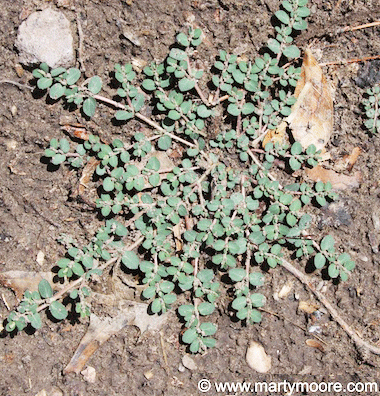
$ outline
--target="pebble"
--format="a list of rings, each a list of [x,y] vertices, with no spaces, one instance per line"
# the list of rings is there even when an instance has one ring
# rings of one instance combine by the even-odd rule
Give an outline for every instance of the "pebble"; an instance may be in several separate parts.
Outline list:
[[[62,12],[48,8],[44,10],[32,13],[19,27],[16,42],[16,46],[19,52],[19,62],[22,64],[31,65],[46,62],[50,67],[55,68],[59,66],[67,67],[73,64],[74,60],[73,38],[71,33],[69,21]]]
[[[83,376],[85,381],[89,383],[95,383],[96,381],[96,371],[94,367],[88,366],[85,370],[81,371],[81,373]]]
[[[182,359],[182,362],[183,366],[192,371],[195,371],[197,369],[197,365],[193,359],[188,355],[184,355]]]
[[[246,359],[247,363],[251,368],[260,373],[267,373],[271,368],[271,356],[267,355],[264,348],[259,342],[251,341],[246,353]]]
[[[152,379],[154,375],[152,371],[149,370],[149,371],[144,372],[144,375],[147,380],[148,380]]]

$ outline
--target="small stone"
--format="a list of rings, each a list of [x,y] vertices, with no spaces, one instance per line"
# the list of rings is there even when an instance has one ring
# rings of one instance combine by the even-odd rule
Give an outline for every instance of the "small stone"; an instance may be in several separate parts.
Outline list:
[[[249,366],[256,371],[260,373],[267,373],[271,368],[271,357],[267,355],[265,351],[263,346],[259,343],[252,340],[247,350],[246,356],[246,360]]]
[[[60,66],[70,66],[74,61],[73,39],[70,28],[70,23],[62,12],[58,12],[48,8],[42,11],[32,13],[19,27],[16,45],[19,51],[19,62],[28,65],[45,62],[52,68]]]
[[[63,396],[64,394],[61,389],[55,386],[50,390],[50,391],[49,395],[52,396]]]
[[[16,105],[12,105],[10,109],[12,115],[14,118],[17,114],[18,110]]]
[[[45,254],[41,251],[40,250],[37,254],[36,260],[39,265],[42,265],[44,262]]]
[[[18,77],[21,78],[24,74],[24,70],[21,64],[17,63],[15,65],[15,70]]]
[[[34,395],[37,396],[47,396],[47,393],[45,389],[44,389],[40,391],[36,394]]]
[[[8,139],[10,140],[7,140],[5,144],[6,144],[6,147],[8,151],[11,151],[17,148],[17,141],[13,139]]]
[[[89,383],[95,383],[96,379],[96,371],[94,367],[88,366],[85,370],[81,371],[81,373],[83,376],[85,381]]]
[[[184,355],[182,359],[182,362],[183,366],[192,371],[195,371],[197,368],[197,366],[194,360],[188,355]]]
[[[293,287],[293,281],[289,280],[283,285],[281,289],[278,293],[278,297],[281,299],[282,299],[288,296],[291,291]]]
[[[144,372],[144,375],[147,380],[148,380],[152,379],[154,375],[152,371],[148,371]]]

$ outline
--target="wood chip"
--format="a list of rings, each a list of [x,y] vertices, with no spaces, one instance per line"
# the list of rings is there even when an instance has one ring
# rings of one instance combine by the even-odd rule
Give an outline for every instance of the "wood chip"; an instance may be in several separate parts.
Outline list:
[[[321,351],[322,352],[326,351],[325,350],[321,342],[318,341],[314,339],[307,339],[305,343],[309,346],[317,349]]]

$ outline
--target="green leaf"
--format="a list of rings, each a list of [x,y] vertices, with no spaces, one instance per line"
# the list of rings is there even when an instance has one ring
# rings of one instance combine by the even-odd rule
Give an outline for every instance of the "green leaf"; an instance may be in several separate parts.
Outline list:
[[[232,308],[238,311],[246,307],[247,303],[247,298],[244,296],[240,296],[233,300],[232,304]]]
[[[299,49],[297,46],[293,45],[286,47],[283,52],[283,53],[286,57],[291,58],[289,59],[299,58],[301,54]]]
[[[148,178],[149,183],[154,187],[155,187],[159,185],[161,180],[160,177],[159,173],[155,173],[151,175]]]
[[[164,150],[164,151],[168,150],[171,146],[172,142],[172,138],[170,136],[166,135],[164,135],[159,138],[157,143],[160,150]]]
[[[206,336],[210,336],[214,334],[217,330],[217,327],[212,323],[206,322],[199,325],[200,329],[204,334]]]
[[[281,45],[277,40],[272,38],[272,39],[269,40],[267,45],[270,50],[274,53],[276,54],[280,53],[281,49]]]
[[[335,264],[330,264],[332,265],[329,265],[328,269],[328,273],[331,278],[336,278],[338,277],[340,272],[338,268]]]
[[[239,115],[241,111],[235,103],[230,103],[227,108],[227,112],[233,116],[237,116]]]
[[[202,105],[198,106],[197,111],[198,116],[202,118],[206,118],[210,116],[212,114],[212,110],[208,109],[203,103]]]
[[[42,279],[39,283],[38,288],[38,290],[42,298],[47,299],[45,298],[49,298],[53,296],[53,292],[52,288],[50,284],[46,279]]]
[[[16,327],[16,323],[13,321],[8,321],[7,326],[6,324],[5,330],[9,333],[10,333],[14,331]]]
[[[100,77],[98,76],[93,76],[89,81],[88,85],[88,89],[94,94],[98,94],[100,91],[102,87],[102,81]]]
[[[153,298],[156,294],[156,290],[154,286],[149,286],[151,287],[147,287],[142,293],[142,294],[145,299],[149,299]]]
[[[291,148],[291,154],[294,155],[298,155],[302,153],[303,149],[301,143],[297,141],[297,142],[294,143]]]
[[[66,160],[66,156],[63,154],[57,154],[53,156],[52,160],[52,164],[57,165],[61,164],[62,163]]]
[[[140,263],[140,260],[138,256],[132,251],[126,251],[123,255],[121,260],[125,267],[131,270],[134,270],[138,268]]]
[[[151,79],[145,79],[144,81],[143,79],[142,86],[143,88],[148,91],[152,91],[156,89],[156,87],[155,82]]]
[[[52,77],[57,77],[67,71],[66,70],[64,67],[57,67],[59,68],[52,69],[50,73]]]
[[[145,99],[143,94],[139,93],[132,99],[132,105],[135,111],[136,112],[140,111],[144,104]]]
[[[321,242],[321,248],[323,251],[327,251],[331,250],[334,246],[335,240],[334,242],[334,238],[330,235],[328,235],[324,237]]]
[[[182,341],[187,344],[190,344],[197,339],[197,334],[196,329],[192,328],[190,328],[185,331],[182,337]]]
[[[245,103],[242,108],[242,114],[247,115],[248,115],[254,112],[255,110],[255,106],[250,102],[246,103]]]
[[[182,317],[186,317],[192,315],[193,315],[195,309],[194,305],[189,304],[185,304],[180,306],[179,305],[178,312]]]
[[[321,253],[317,253],[315,257],[314,258],[314,264],[317,269],[320,269],[324,267],[326,262],[326,257]]]
[[[161,299],[157,298],[156,299],[152,301],[151,306],[150,305],[152,313],[159,313],[162,309]]]
[[[187,78],[183,78],[179,81],[178,86],[181,92],[185,92],[190,90],[194,88],[195,84],[195,81],[191,79]]]
[[[151,157],[148,162],[146,166],[146,168],[151,170],[158,171],[160,168],[160,161],[156,158],[158,157]]]
[[[252,304],[256,307],[261,307],[265,305],[266,299],[264,295],[258,293],[254,293],[250,295],[250,297]]]
[[[67,154],[70,150],[70,144],[68,140],[64,138],[62,138],[61,140],[60,138],[59,145],[64,154]]]
[[[252,286],[257,286],[255,287],[262,286],[264,283],[264,275],[259,272],[255,271],[249,274],[249,281]]]
[[[241,268],[234,268],[229,270],[229,276],[233,282],[241,282],[246,275],[246,273],[245,269]]]
[[[289,20],[289,16],[285,11],[281,10],[280,10],[275,13],[275,14],[278,19],[283,23],[286,25],[289,25],[290,19]]]
[[[58,99],[64,95],[66,90],[66,87],[59,83],[56,83],[50,88],[49,92],[49,96],[53,99],[55,100]]]
[[[81,75],[81,73],[79,69],[75,68],[70,68],[67,72],[67,74],[66,81],[68,85],[72,85],[76,83],[79,79]]]
[[[301,168],[301,164],[296,158],[292,157],[291,157],[289,161],[289,164],[292,170],[295,171],[299,170]]]
[[[115,187],[115,184],[112,178],[110,177],[106,177],[103,182],[103,189],[107,192],[113,191]]]
[[[160,285],[160,289],[163,293],[167,294],[174,290],[174,286],[173,282],[167,281],[163,281]]]
[[[39,329],[42,327],[42,323],[41,318],[39,313],[32,313],[28,315],[27,318],[29,321],[31,325],[34,329]]]
[[[62,320],[66,318],[68,314],[68,313],[64,305],[58,301],[53,301],[49,307],[49,309],[53,317],[58,320]]]
[[[172,120],[178,120],[181,116],[181,115],[178,111],[174,110],[170,110],[168,114],[168,117]]]
[[[134,113],[132,112],[127,111],[123,110],[120,110],[116,112],[115,115],[116,120],[118,120],[122,121],[130,119],[134,117]]]
[[[72,266],[72,270],[74,274],[80,277],[85,274],[83,268],[81,264],[77,262],[74,262]]]
[[[181,45],[185,47],[188,47],[190,44],[187,35],[181,32],[176,37],[177,42]]]
[[[182,50],[177,48],[173,48],[170,52],[169,56],[174,59],[179,61],[186,60],[188,57],[185,51]]]
[[[45,77],[41,77],[43,78],[38,79],[37,83],[37,87],[42,90],[44,90],[50,87],[51,86],[53,81],[52,78]]]
[[[97,104],[95,99],[93,97],[89,97],[85,99],[83,103],[83,111],[86,116],[91,117],[95,114],[96,106]]]
[[[211,315],[213,312],[215,308],[216,307],[212,304],[207,302],[201,302],[198,307],[198,312],[201,313],[199,314],[204,316],[207,315]]]

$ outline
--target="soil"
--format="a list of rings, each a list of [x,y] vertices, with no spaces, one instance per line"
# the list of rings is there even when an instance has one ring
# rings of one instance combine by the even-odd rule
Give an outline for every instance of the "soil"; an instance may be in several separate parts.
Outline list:
[[[47,395],[145,395],[198,395],[197,383],[203,378],[213,381],[309,381],[380,382],[380,357],[359,351],[350,338],[326,313],[319,322],[298,308],[299,301],[318,303],[307,288],[284,270],[279,268],[268,273],[265,294],[268,300],[261,325],[249,327],[231,321],[222,306],[211,318],[218,325],[217,346],[204,356],[191,356],[197,366],[191,370],[181,368],[181,361],[187,350],[177,341],[181,326],[174,314],[160,332],[140,334],[137,328],[129,325],[99,348],[87,363],[97,371],[96,383],[87,383],[82,375],[61,374],[88,328],[88,321],[55,323],[47,319],[42,329],[32,334],[23,333],[0,338],[0,396],[34,395],[45,389]],[[240,1],[230,0],[87,0],[57,0],[48,2],[41,0],[2,0],[0,18],[0,78],[27,83],[32,79],[28,70],[20,77],[16,74],[17,54],[14,45],[18,26],[28,13],[48,6],[61,9],[71,22],[76,37],[76,20],[80,17],[84,38],[83,59],[88,76],[96,74],[107,80],[114,64],[135,58],[147,61],[164,59],[176,35],[189,21],[203,29],[207,40],[200,50],[200,59],[208,68],[220,48],[253,59],[273,31],[272,17],[281,2],[277,0]],[[63,137],[58,120],[69,113],[60,103],[50,104],[43,98],[34,98],[29,90],[8,84],[1,84],[2,99],[0,105],[0,270],[48,271],[66,251],[56,240],[63,232],[84,242],[99,226],[96,216],[86,205],[70,199],[70,192],[76,184],[76,175],[63,166],[53,172],[40,158],[51,137]],[[329,149],[334,158],[340,158],[358,146],[363,150],[353,170],[362,172],[362,182],[359,188],[341,193],[340,201],[328,211],[316,213],[320,226],[314,230],[321,236],[332,233],[338,244],[352,255],[357,264],[354,274],[344,283],[333,283],[321,280],[324,293],[339,309],[342,315],[363,338],[374,343],[380,342],[379,298],[380,292],[378,241],[380,208],[379,163],[380,140],[378,136],[369,136],[363,128],[363,114],[360,104],[364,89],[356,85],[358,63],[323,68],[336,81],[334,134]],[[340,33],[338,29],[380,20],[378,0],[312,0],[309,29],[295,38],[299,46],[312,45],[321,63],[378,55],[380,50],[379,27]],[[132,135],[141,125],[134,121],[122,127],[110,124],[110,110],[102,105],[94,118],[93,127],[107,137]],[[261,342],[272,359],[270,375],[257,374],[245,362],[245,353],[250,340]],[[1,288],[0,317],[7,317],[7,305],[13,307],[17,302],[12,290]],[[307,345],[306,340],[313,338],[307,330],[313,324],[320,325],[322,350]],[[287,281],[292,283],[291,291],[285,298],[273,298]],[[43,262],[35,261],[40,250],[46,255]],[[367,74],[369,64],[360,63]],[[129,41],[123,31],[133,35]]]

